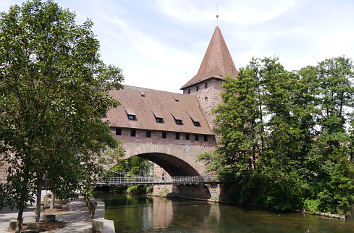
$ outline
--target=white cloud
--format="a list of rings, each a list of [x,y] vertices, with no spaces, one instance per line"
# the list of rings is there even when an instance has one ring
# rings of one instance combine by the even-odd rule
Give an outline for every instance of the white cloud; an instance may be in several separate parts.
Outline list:
[[[196,22],[206,22],[215,21],[216,9],[216,3],[219,7],[220,20],[231,23],[241,25],[263,23],[273,19],[283,14],[294,6],[296,2],[295,0],[266,0],[268,1],[260,0],[220,1],[215,1],[207,0],[209,1],[197,0],[198,1],[181,0],[177,1],[173,0],[156,0],[157,3],[162,12],[181,21]]]

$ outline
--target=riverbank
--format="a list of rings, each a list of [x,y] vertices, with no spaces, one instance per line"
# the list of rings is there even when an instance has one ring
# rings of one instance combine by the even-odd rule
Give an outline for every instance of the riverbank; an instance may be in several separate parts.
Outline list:
[[[90,218],[88,210],[82,196],[79,199],[68,202],[68,210],[55,212],[52,214],[55,214],[56,222],[61,222],[66,223],[64,227],[60,229],[50,230],[51,232],[56,233],[60,233],[79,232],[86,233],[92,232],[92,226],[94,221],[99,223],[102,222],[102,227],[106,226],[104,232],[114,233],[114,228],[113,223],[104,220],[104,203],[98,203],[94,220]],[[9,230],[9,222],[16,219],[17,215],[16,210],[4,209],[0,211],[0,232],[14,232]],[[24,210],[24,224],[35,223],[35,210],[34,206],[30,206]],[[43,219],[43,212],[41,215]],[[43,231],[44,232],[49,232],[50,231]]]

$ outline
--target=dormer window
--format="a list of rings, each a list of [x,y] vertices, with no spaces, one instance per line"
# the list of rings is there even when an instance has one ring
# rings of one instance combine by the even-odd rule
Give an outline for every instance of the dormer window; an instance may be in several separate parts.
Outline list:
[[[175,119],[176,124],[179,125],[183,125],[183,124],[182,120],[178,119]]]
[[[164,118],[162,114],[161,113],[161,112],[153,110],[152,112],[154,116],[157,123],[164,123]]]
[[[182,118],[183,120],[182,114],[180,112],[176,111],[170,114],[172,115],[174,119],[176,124],[179,125],[183,125]]]
[[[130,120],[135,120],[133,121],[137,120],[136,113],[131,109],[127,107],[124,107],[125,110],[128,118]]]
[[[198,126],[200,126],[200,122],[198,121],[193,121],[194,126],[200,127]]]
[[[132,115],[128,114],[128,119],[131,120],[137,120],[136,116],[134,115]]]
[[[157,123],[164,123],[164,122],[163,118],[155,117]]]

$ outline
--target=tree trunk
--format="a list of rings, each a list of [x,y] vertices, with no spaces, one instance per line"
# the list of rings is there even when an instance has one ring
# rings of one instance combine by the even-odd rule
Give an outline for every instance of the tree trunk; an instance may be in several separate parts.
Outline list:
[[[39,222],[40,220],[41,203],[41,185],[38,185],[37,189],[36,198],[36,222]]]
[[[21,233],[22,229],[23,217],[23,212],[24,208],[22,204],[21,204],[19,208],[18,209],[17,224],[16,229],[16,233]]]
[[[54,209],[55,199],[55,193],[56,192],[52,191],[52,199],[50,205],[50,209]]]

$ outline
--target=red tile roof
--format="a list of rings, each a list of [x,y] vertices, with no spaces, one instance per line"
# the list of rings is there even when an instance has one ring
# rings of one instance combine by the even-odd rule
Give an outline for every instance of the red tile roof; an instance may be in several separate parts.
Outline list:
[[[237,78],[238,71],[235,66],[226,44],[223,37],[219,27],[217,26],[215,29],[212,37],[201,64],[197,74],[180,89],[184,89],[188,87],[206,80],[213,78],[223,79],[226,74],[230,74],[233,77]]]
[[[124,86],[124,89],[111,91],[110,94],[115,98],[119,99],[121,103],[119,107],[109,110],[107,114],[107,119],[111,127],[130,128],[151,130],[168,131],[187,133],[214,135],[208,124],[204,114],[200,107],[198,100],[194,95],[186,95],[130,86]],[[129,120],[126,114],[136,115],[136,120]],[[155,116],[163,118],[164,123],[160,123],[156,122]],[[183,125],[177,125],[175,119],[182,120]],[[200,122],[200,126],[195,126],[192,120]]]

